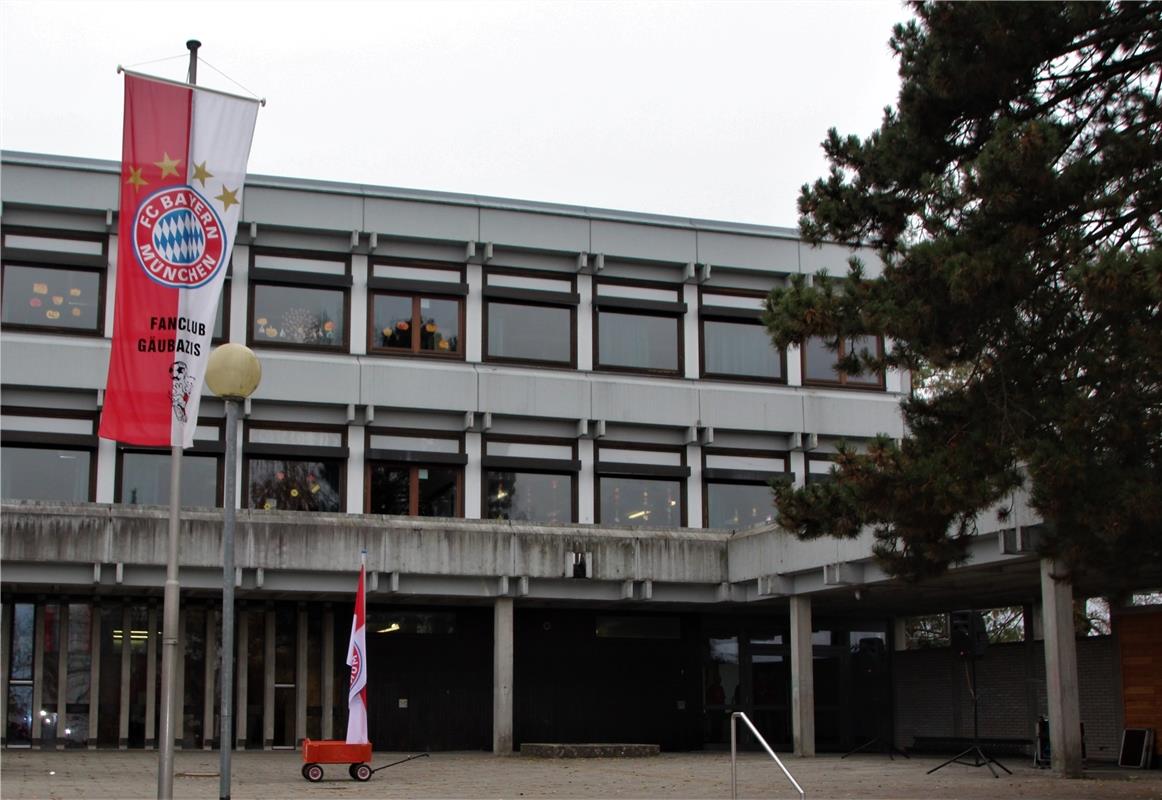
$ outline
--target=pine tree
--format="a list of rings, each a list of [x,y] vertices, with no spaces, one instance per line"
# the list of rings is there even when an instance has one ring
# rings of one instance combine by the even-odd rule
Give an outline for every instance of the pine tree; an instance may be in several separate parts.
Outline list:
[[[900,61],[901,86],[896,108],[886,108],[881,127],[865,139],[830,131],[823,145],[831,166],[829,175],[803,188],[799,202],[802,236],[813,243],[829,240],[872,247],[883,262],[882,276],[869,279],[856,259],[844,281],[795,279],[769,296],[765,320],[777,348],[818,335],[830,341],[864,335],[884,336],[893,344],[886,356],[859,352],[838,362],[845,372],[891,368],[945,375],[933,391],[917,392],[902,405],[909,436],[900,445],[878,438],[863,453],[843,452],[835,481],[775,492],[782,524],[801,537],[856,536],[866,525],[875,529],[877,557],[890,573],[912,580],[940,574],[965,557],[977,513],[1003,503],[1022,484],[1045,523],[1040,548],[1076,575],[1082,570],[1120,588],[1159,580],[1162,548],[1162,261],[1158,248],[1162,214],[1162,3],[1139,3],[923,3],[914,5],[915,19],[894,29],[890,44]]]

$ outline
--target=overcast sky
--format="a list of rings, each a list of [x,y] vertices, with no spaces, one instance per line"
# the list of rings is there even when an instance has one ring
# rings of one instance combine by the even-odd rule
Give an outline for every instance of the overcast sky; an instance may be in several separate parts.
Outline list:
[[[893,23],[909,16],[898,2],[468,2],[88,2],[0,0],[0,148],[114,160],[120,159],[122,84],[117,65],[181,81],[186,77],[189,37],[203,41],[198,83],[269,100],[259,117],[249,165],[251,173],[439,190],[711,219],[794,227],[799,187],[827,171],[819,145],[829,127],[865,136],[879,125],[884,105],[894,104],[899,80],[887,43]]]

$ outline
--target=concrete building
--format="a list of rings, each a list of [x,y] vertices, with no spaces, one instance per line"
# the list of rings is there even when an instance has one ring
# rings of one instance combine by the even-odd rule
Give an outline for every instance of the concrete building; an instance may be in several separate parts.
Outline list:
[[[983,734],[1029,740],[1037,715],[1076,720],[1079,706],[1069,587],[1050,580],[1031,548],[1036,524],[1019,503],[1013,520],[982,516],[970,564],[919,588],[889,582],[870,557],[870,539],[801,543],[771,525],[770,481],[825,481],[837,444],[904,435],[897,403],[910,389],[909,375],[844,376],[820,342],[776,353],[758,321],[763,295],[793,274],[842,273],[852,253],[837,244],[811,249],[792,230],[441,193],[251,175],[215,337],[251,345],[264,373],[240,425],[237,547],[236,746],[273,749],[342,734],[346,711],[344,654],[361,549],[369,554],[370,735],[379,749],[511,749],[532,741],[642,741],[682,750],[723,744],[730,710],[745,710],[772,743],[804,755],[882,740],[909,747],[916,736],[962,738],[972,732],[956,660],[947,649],[905,653],[902,618],[966,608],[1024,607],[1028,635],[980,662],[1020,701],[981,709]],[[8,152],[3,157],[3,409],[2,674],[6,746],[155,747],[169,454],[97,439],[116,282],[118,163]],[[183,457],[179,738],[183,747],[217,746],[223,449],[223,404],[206,393],[197,444]],[[1124,720],[1117,645],[1109,638],[1083,643],[1085,698],[1099,698],[1089,733],[1111,749]],[[868,339],[841,347],[884,347]],[[880,265],[864,251],[869,274]]]

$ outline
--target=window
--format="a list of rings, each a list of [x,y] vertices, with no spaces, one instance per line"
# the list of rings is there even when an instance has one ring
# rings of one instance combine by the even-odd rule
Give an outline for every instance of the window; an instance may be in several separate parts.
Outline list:
[[[367,487],[365,505],[366,513],[427,517],[463,517],[463,473],[467,458],[463,451],[462,435],[440,432],[396,431],[379,429],[367,431]]]
[[[835,454],[809,452],[805,454],[805,462],[806,468],[805,483],[809,484],[827,482],[833,479],[835,468]]]
[[[704,508],[704,526],[713,529],[738,529],[773,522],[774,516],[772,481],[792,481],[793,475],[788,470],[786,454],[765,451],[717,449],[704,448],[703,452]]]
[[[482,518],[541,523],[573,523],[576,519],[576,484],[580,466],[574,441],[528,437],[490,437],[485,440],[482,464],[485,479]]]
[[[659,373],[680,375],[683,368],[682,321],[687,305],[680,301],[682,288],[625,282],[619,283],[601,281],[596,284],[594,333],[595,341],[596,365],[598,369]]]
[[[5,500],[33,500],[63,502],[88,502],[93,499],[95,490],[97,437],[95,433],[95,414],[83,412],[56,412],[26,408],[4,407],[0,423],[3,451],[0,461],[0,496]]]
[[[369,352],[420,355],[463,359],[464,301],[467,291],[462,268],[392,263],[372,263],[369,281]]]
[[[243,481],[246,488],[245,504],[247,508],[337,512],[345,510],[345,465],[348,454],[343,427],[276,426],[270,423],[247,423],[244,448]]]
[[[222,439],[222,422],[214,420],[200,422],[195,432],[194,446],[183,452],[181,467],[181,506],[186,507],[221,507],[221,479],[223,468],[224,443]],[[117,482],[115,490],[115,502],[146,505],[168,505],[170,488],[170,451],[118,446]]]
[[[490,269],[487,275],[484,293],[485,360],[496,362],[513,362],[574,367],[575,363],[575,314],[579,299],[572,276],[546,277]]]
[[[595,470],[597,477],[598,524],[661,528],[677,528],[685,525],[684,484],[689,475],[684,448],[656,447],[599,443]]]
[[[869,353],[876,357],[882,356],[882,340],[876,337],[864,336],[847,339],[841,339],[837,348],[833,349],[825,340],[819,337],[810,337],[803,343],[802,350],[803,384],[828,385],[857,388],[885,388],[883,373],[850,375],[837,369],[837,361],[851,353]]]
[[[702,377],[785,382],[785,353],[775,349],[761,321],[763,297],[756,295],[742,295],[719,293],[702,293],[700,305],[702,368]]]
[[[2,238],[2,309],[0,319],[5,327],[98,336],[103,334],[103,306],[104,284],[107,261],[105,237],[49,231],[5,229]]]
[[[349,256],[331,254],[255,250],[251,254],[250,292],[251,323],[247,343],[257,346],[293,347],[307,349],[345,351],[348,346],[346,321],[351,281]]]

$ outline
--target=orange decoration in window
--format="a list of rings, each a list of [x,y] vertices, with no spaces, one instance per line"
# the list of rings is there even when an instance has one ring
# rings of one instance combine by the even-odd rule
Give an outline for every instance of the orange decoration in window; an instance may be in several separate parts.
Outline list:
[[[53,309],[46,310],[46,317],[52,320],[56,320],[60,318],[60,312]]]
[[[396,323],[396,328],[401,331],[408,331],[410,328],[410,324],[406,321],[401,320]]]
[[[40,308],[43,304],[42,299],[35,297],[29,299],[29,305],[34,308]]]
[[[33,289],[34,293],[39,294],[47,294],[48,290],[47,284],[42,282],[38,282],[33,284]]]
[[[435,333],[437,330],[437,325],[433,322],[428,322],[424,328],[427,333]]]
[[[448,341],[441,339],[437,345],[438,349],[445,350],[450,350],[450,345]]]
[[[81,296],[82,292],[81,288],[71,288],[69,291],[69,295],[73,297],[77,297]]]
[[[62,305],[64,301],[64,297],[60,295],[55,295],[51,297],[52,303],[57,306]]]
[[[333,321],[326,321],[323,325],[323,330],[327,332],[331,332],[334,330],[335,326]]]

